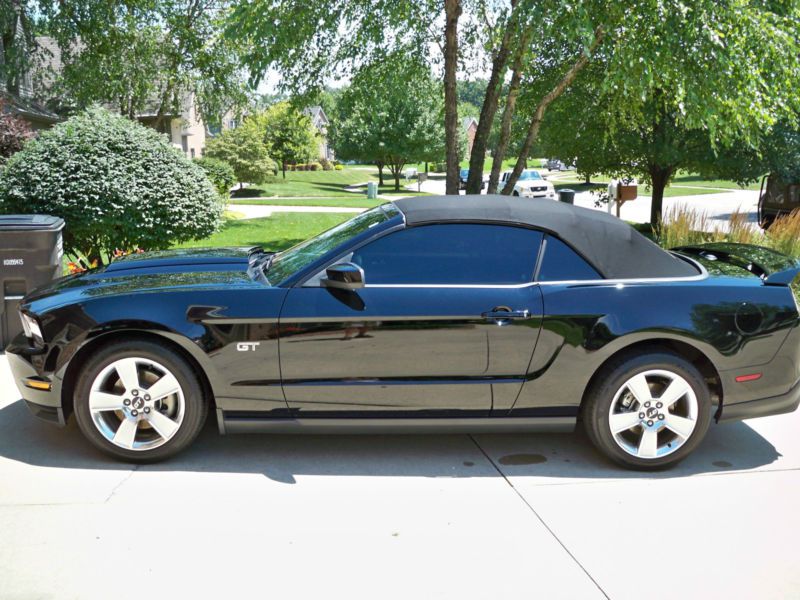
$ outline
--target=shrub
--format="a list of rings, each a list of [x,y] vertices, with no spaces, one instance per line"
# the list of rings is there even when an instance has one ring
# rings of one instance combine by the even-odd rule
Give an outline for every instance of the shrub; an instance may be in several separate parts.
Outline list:
[[[673,248],[678,246],[704,243],[723,239],[723,235],[718,226],[711,228],[708,216],[705,211],[699,211],[684,205],[674,205],[666,212],[659,228],[659,244],[665,248]]]
[[[194,160],[194,162],[203,169],[221,197],[228,199],[230,195],[230,189],[237,181],[234,171],[230,164],[222,160],[208,157],[203,157]]]
[[[246,121],[243,125],[235,129],[225,130],[218,136],[208,141],[204,157],[218,159],[226,162],[232,167],[238,182],[258,184],[268,182],[277,172],[277,165],[268,155],[267,148],[263,142],[263,134],[257,128]]]
[[[317,171],[322,169],[322,165],[318,162],[313,162],[308,164],[308,170],[313,171]]]
[[[343,170],[344,166],[340,164],[336,164],[334,167],[334,169],[338,171]]]
[[[319,163],[324,171],[328,171],[333,170],[334,167],[332,163],[327,158],[324,157],[320,158]]]
[[[766,235],[766,241],[767,245],[780,252],[796,258],[800,256],[800,210],[796,209],[789,214],[776,218],[767,230]]]
[[[68,253],[86,258],[88,262],[109,260],[114,250],[161,249],[169,247],[172,243],[204,238],[214,232],[220,221],[223,205],[203,170],[174,148],[162,134],[100,108],[92,108],[42,133],[9,159],[0,179],[0,213],[39,213],[59,216],[65,219],[64,246]]]
[[[765,243],[764,235],[754,224],[750,222],[748,214],[735,209],[730,216],[728,231],[725,237],[726,241],[745,244],[761,245]]]

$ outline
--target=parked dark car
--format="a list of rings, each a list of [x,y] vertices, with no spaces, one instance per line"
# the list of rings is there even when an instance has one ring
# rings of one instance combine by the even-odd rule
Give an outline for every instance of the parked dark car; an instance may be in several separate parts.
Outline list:
[[[72,413],[84,435],[101,450],[126,461],[162,460],[189,446],[211,411],[221,432],[396,432],[568,431],[581,421],[595,445],[609,458],[630,468],[649,469],[672,465],[698,446],[711,422],[790,412],[800,403],[800,334],[797,305],[789,285],[800,267],[780,254],[759,247],[721,244],[664,251],[623,222],[607,214],[552,201],[501,196],[443,196],[396,200],[368,211],[284,252],[275,254],[256,249],[177,250],[129,256],[92,271],[62,279],[27,296],[20,307],[26,329],[7,350],[14,378],[33,413],[62,426]]]
[[[771,174],[762,178],[759,196],[758,213],[759,223],[762,228],[766,229],[779,217],[788,215],[793,211],[800,208],[800,182],[794,181],[786,181],[776,174]]]
[[[546,168],[550,171],[557,170],[555,171],[560,171],[569,170],[566,164],[560,160],[556,159],[548,159],[546,162]]]

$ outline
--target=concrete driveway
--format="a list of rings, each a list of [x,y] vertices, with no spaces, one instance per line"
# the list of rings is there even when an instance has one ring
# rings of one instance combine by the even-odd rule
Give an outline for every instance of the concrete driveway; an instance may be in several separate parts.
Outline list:
[[[167,463],[136,468],[107,459],[85,444],[73,422],[64,431],[34,420],[18,397],[4,356],[0,356],[0,596],[3,600],[171,598],[468,598],[759,599],[800,597],[800,471],[800,413],[715,427],[696,454],[672,471],[649,476],[622,471],[599,459],[583,435],[389,436],[217,436],[211,423],[189,451]]]

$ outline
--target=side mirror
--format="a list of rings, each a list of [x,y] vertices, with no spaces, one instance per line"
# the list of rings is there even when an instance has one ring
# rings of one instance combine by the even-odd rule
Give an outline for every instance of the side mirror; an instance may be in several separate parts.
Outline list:
[[[347,262],[333,265],[326,269],[326,277],[321,279],[322,286],[331,288],[349,290],[363,288],[365,284],[364,270],[361,267],[353,263]]]

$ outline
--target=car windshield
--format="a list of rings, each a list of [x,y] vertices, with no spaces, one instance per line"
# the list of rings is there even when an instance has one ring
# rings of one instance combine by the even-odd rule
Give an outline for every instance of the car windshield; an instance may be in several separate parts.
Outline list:
[[[330,229],[318,235],[277,254],[271,262],[267,274],[268,279],[272,284],[277,284],[283,281],[293,274],[311,264],[344,242],[366,231],[372,227],[389,219],[383,208],[376,207]]]
[[[521,173],[519,180],[541,180],[542,178],[538,171],[532,170],[526,170]]]

